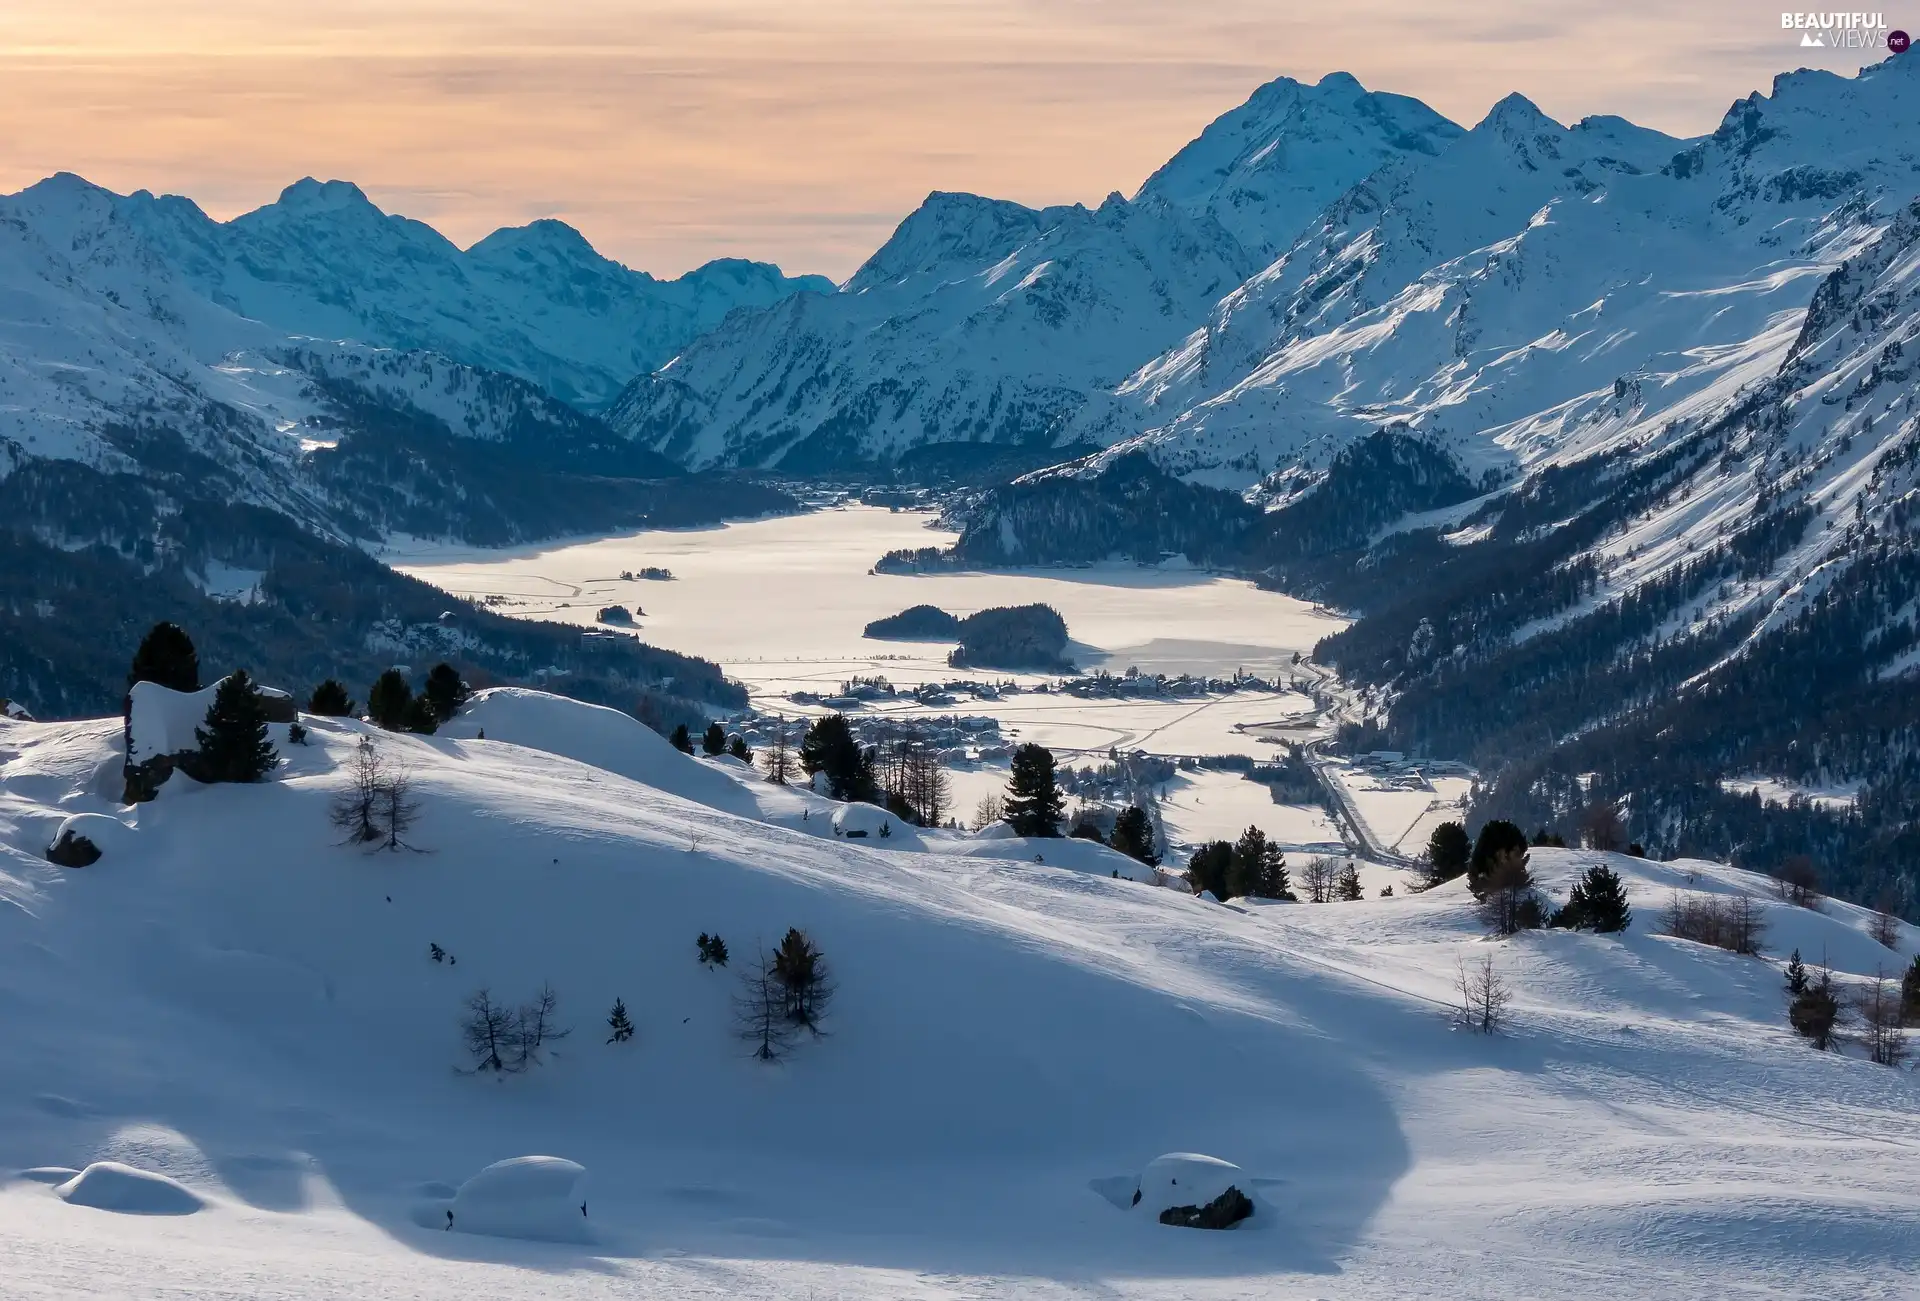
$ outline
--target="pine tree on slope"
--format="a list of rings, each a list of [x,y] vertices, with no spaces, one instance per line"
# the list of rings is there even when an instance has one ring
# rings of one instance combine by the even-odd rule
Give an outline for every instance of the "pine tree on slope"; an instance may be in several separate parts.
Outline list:
[[[258,782],[274,768],[279,758],[267,735],[266,713],[260,691],[244,669],[238,669],[221,682],[201,727],[196,728],[195,737],[199,748],[191,775],[204,782]]]
[[[1007,791],[1005,819],[1018,836],[1043,838],[1060,836],[1059,825],[1065,814],[1065,800],[1055,780],[1055,762],[1051,752],[1036,743],[1025,743],[1014,751]]]

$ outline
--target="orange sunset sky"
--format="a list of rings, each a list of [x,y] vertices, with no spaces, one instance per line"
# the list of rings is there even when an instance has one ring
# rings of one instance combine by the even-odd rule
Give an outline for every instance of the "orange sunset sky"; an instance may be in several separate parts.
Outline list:
[[[0,192],[70,169],[110,188],[184,192],[222,219],[268,201],[300,175],[357,180],[382,207],[430,222],[464,246],[499,226],[551,215],[574,223],[607,255],[660,274],[675,274],[714,256],[754,256],[843,278],[931,188],[970,190],[1031,203],[1089,201],[1133,188],[1184,142],[1270,77],[1350,70],[1370,87],[1415,95],[1466,125],[1515,88],[1564,121],[1609,111],[1682,135],[1711,131],[1731,100],[1804,63],[1850,73],[1866,59],[1857,52],[1800,50],[1775,9],[1715,0],[1685,5],[1626,0],[1459,4],[1388,0],[1312,4],[1125,0],[698,0],[419,0],[216,3],[212,0],[5,0],[0,5]]]

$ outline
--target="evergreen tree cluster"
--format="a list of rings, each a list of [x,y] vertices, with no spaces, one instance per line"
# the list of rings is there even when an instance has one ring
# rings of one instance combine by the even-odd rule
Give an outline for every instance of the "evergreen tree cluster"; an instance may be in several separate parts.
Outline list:
[[[369,690],[367,709],[369,719],[386,730],[431,734],[442,724],[452,719],[471,695],[471,690],[455,668],[445,662],[435,665],[428,675],[422,691],[417,696],[400,670],[390,668],[382,673]]]
[[[809,727],[801,743],[799,754],[800,767],[811,777],[824,774],[832,798],[845,801],[876,802],[879,793],[872,752],[860,746],[846,717],[836,713],[816,719]]]

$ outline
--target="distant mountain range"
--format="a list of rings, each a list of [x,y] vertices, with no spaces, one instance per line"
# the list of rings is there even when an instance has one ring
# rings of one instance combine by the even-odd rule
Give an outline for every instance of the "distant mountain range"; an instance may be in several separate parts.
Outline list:
[[[550,670],[589,698],[622,699],[661,681],[699,699],[729,692],[711,665],[623,646],[579,648],[577,636],[480,616],[441,623],[447,600],[367,559],[355,546],[399,533],[496,545],[606,528],[696,523],[793,507],[785,495],[755,483],[689,476],[676,464],[619,436],[586,408],[732,310],[809,287],[761,264],[717,263],[665,284],[601,258],[558,222],[498,233],[465,254],[423,225],[380,213],[350,184],[301,182],[268,208],[217,224],[184,199],[118,195],[63,174],[0,200],[0,633],[0,692],[49,715],[111,707],[128,648],[154,618],[180,618],[200,629],[209,661],[304,677],[437,653],[503,678]]]
[[[1317,653],[1367,692],[1368,741],[1476,760],[1487,774],[1480,809],[1563,826],[1593,799],[1624,800],[1646,844],[1766,864],[1800,851],[1845,864],[1858,890],[1906,881],[1920,845],[1920,560],[1913,503],[1920,481],[1912,350],[1920,345],[1920,150],[1896,125],[1920,120],[1920,61],[1898,55],[1851,78],[1803,69],[1734,104],[1711,135],[1680,140],[1607,116],[1564,126],[1513,94],[1470,129],[1342,75],[1264,85],[1124,198],[1042,209],[966,194],[934,193],[843,286],[728,262],[664,283],[604,260],[557,222],[497,233],[463,253],[423,225],[380,213],[351,185],[302,182],[262,211],[217,224],[185,200],[115,195],[62,175],[0,203],[0,508],[14,532],[65,556],[96,540],[133,565],[173,563],[260,569],[233,548],[181,549],[164,534],[186,500],[263,510],[335,539],[409,533],[491,542],[781,507],[779,493],[713,472],[1020,474],[950,506],[963,537],[950,555],[893,557],[893,567],[1063,562],[1179,553],[1349,608],[1360,620]],[[1859,786],[1851,808],[1763,806],[1752,777],[1789,792]]]

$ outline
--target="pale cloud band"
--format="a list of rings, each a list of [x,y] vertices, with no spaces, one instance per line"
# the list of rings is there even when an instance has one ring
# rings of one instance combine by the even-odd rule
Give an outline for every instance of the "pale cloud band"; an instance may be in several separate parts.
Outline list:
[[[0,191],[64,168],[114,188],[186,192],[222,218],[264,202],[301,174],[357,180],[381,206],[429,221],[463,244],[501,225],[556,215],[578,226],[608,255],[665,275],[715,256],[751,256],[844,277],[930,189],[964,189],[1032,203],[1096,202],[1110,190],[1130,191],[1180,145],[1270,77],[1351,70],[1370,86],[1417,96],[1464,124],[1515,88],[1564,121],[1608,111],[1682,135],[1710,131],[1733,99],[1804,63],[1849,73],[1880,51],[1803,50],[1775,12],[1735,3],[1435,4],[1412,0],[1300,5],[1221,0],[1196,5],[1118,0],[865,0],[531,3],[525,0],[233,4],[202,0],[15,0],[0,10]]]

